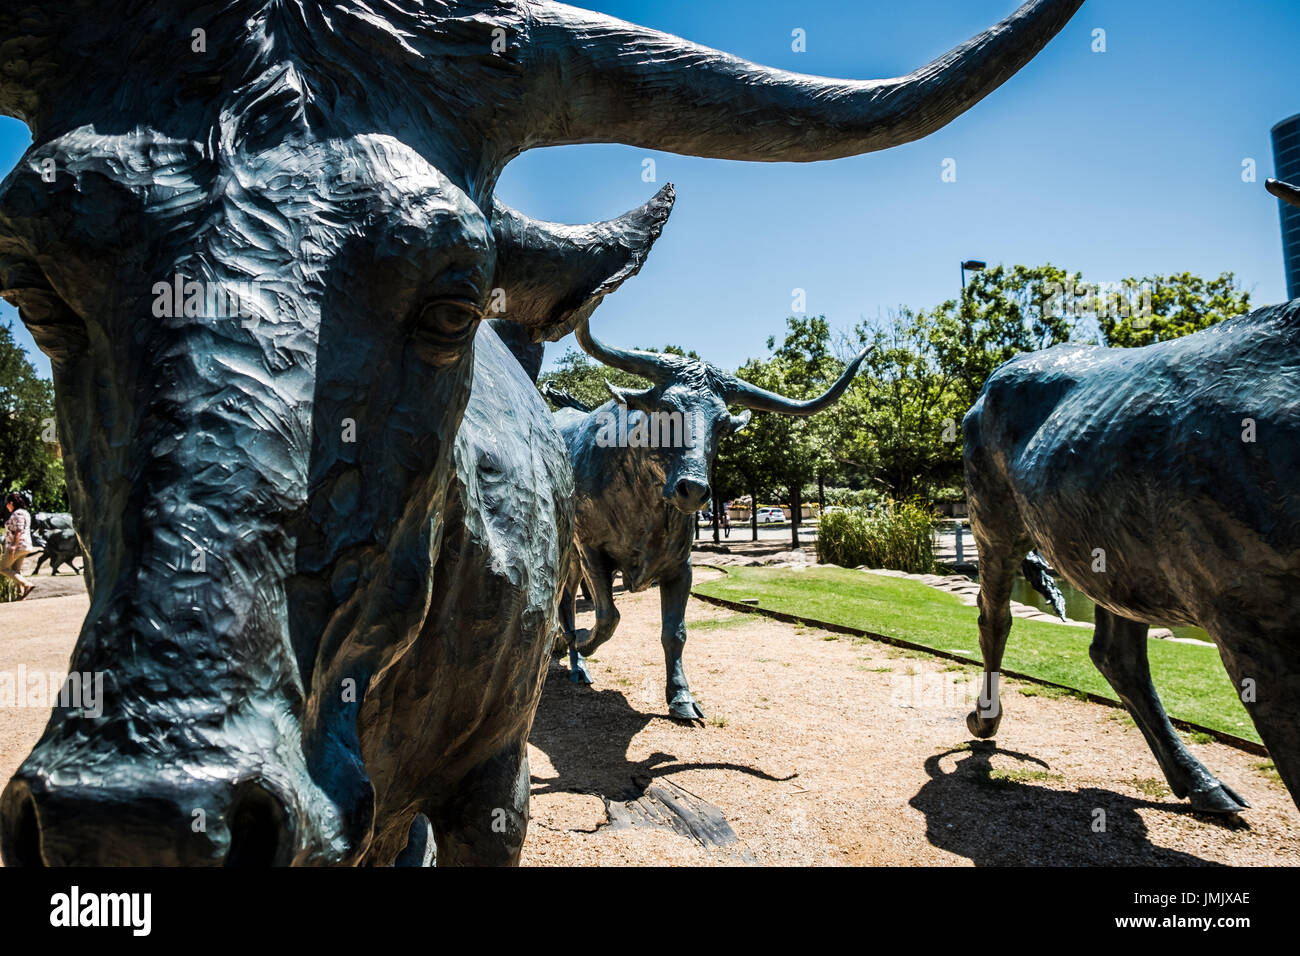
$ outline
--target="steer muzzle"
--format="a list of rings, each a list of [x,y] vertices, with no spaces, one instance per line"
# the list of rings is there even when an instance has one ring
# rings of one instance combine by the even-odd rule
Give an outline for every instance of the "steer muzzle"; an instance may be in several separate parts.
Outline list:
[[[678,480],[673,487],[672,502],[682,512],[689,514],[699,511],[709,500],[711,489],[707,481],[693,478],[683,478]]]
[[[188,781],[161,781],[156,777],[139,779],[127,774],[106,784],[79,780],[71,776],[20,772],[10,782],[0,800],[0,848],[6,866],[110,865],[253,866],[289,865],[295,845],[294,818],[287,800],[265,781],[250,778],[236,781],[206,776],[192,769]]]

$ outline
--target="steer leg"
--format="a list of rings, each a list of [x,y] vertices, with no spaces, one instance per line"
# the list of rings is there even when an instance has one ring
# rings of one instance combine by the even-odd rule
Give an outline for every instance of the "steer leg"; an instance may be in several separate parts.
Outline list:
[[[978,599],[979,615],[978,619],[979,639],[984,668],[981,681],[981,689],[976,709],[967,715],[967,726],[971,734],[979,738],[989,738],[996,734],[1002,715],[999,691],[1000,668],[1011,625],[1010,603],[1012,586],[1028,548],[1026,540],[1013,540],[1009,543],[996,542],[984,534],[982,529],[973,529],[979,555],[980,589]]]
[[[1296,804],[1300,808],[1300,643],[1295,630],[1295,609],[1278,603],[1263,620],[1242,620],[1238,614],[1231,620],[1215,622],[1206,627],[1216,642],[1237,694],[1244,704],[1282,780]]]
[[[559,617],[566,640],[570,664],[570,682],[590,684],[593,682],[585,661],[577,647],[578,641],[576,630],[575,608],[576,596],[574,587],[565,588],[559,607]]]
[[[520,741],[473,768],[462,778],[456,793],[431,814],[436,848],[435,865],[440,866],[512,866],[518,863],[528,824],[529,778],[526,742]]]
[[[1166,714],[1151,679],[1148,660],[1148,624],[1117,616],[1099,606],[1095,610],[1095,631],[1090,650],[1091,659],[1127,708],[1152,749],[1173,792],[1178,798],[1189,797],[1193,808],[1203,812],[1232,814],[1247,808],[1249,804],[1216,778],[1188,751]]]
[[[392,865],[396,867],[427,867],[435,865],[436,851],[434,834],[429,819],[422,813],[417,813],[412,820],[408,833],[408,839],[405,848],[397,854]]]
[[[692,575],[691,565],[687,563],[681,571],[670,577],[661,577],[659,582],[662,620],[661,642],[664,648],[667,678],[666,698],[672,717],[688,720],[703,719],[704,715],[690,691],[684,671],[683,655],[686,638],[685,613],[689,597]]]
[[[583,551],[583,565],[587,572],[586,579],[593,592],[592,597],[595,608],[596,621],[588,640],[579,649],[582,655],[588,656],[612,637],[618,625],[620,617],[613,600],[613,566],[598,552]]]

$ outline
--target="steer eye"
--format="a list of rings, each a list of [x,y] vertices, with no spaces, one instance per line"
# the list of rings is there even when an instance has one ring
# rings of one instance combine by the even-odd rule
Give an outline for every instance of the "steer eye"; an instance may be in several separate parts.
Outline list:
[[[472,300],[454,297],[444,297],[429,301],[422,308],[418,316],[414,333],[420,345],[430,348],[430,361],[448,362],[454,359],[459,349],[469,342],[482,315],[480,307]]]

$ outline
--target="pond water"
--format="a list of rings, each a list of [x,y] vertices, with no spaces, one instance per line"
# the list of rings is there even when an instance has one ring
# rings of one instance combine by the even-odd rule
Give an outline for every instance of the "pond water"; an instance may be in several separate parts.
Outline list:
[[[1094,620],[1094,602],[1059,576],[1055,580],[1065,599],[1067,616],[1073,620],[1090,622]],[[1032,588],[1023,576],[1018,574],[1013,588],[1012,599],[1018,602],[1032,606],[1053,614],[1054,610],[1042,596]],[[1209,641],[1210,637],[1201,628],[1181,626],[1169,628],[1177,637]]]

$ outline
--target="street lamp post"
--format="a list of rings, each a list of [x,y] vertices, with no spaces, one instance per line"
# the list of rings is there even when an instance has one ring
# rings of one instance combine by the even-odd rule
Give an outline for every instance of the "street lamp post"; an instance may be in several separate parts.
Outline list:
[[[986,262],[972,259],[961,262],[961,280],[963,301],[965,297],[965,275],[967,271],[981,271],[987,266]]]

